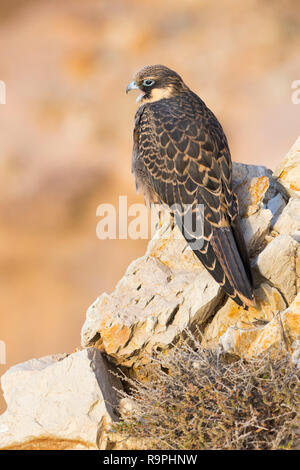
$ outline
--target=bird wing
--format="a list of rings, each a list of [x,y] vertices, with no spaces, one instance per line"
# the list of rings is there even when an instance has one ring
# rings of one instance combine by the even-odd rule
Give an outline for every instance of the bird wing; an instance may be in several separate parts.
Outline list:
[[[226,137],[221,126],[213,114],[197,96],[190,92],[188,96],[162,100],[146,105],[139,110],[135,127],[134,162],[133,172],[139,165],[143,167],[149,181],[159,200],[171,207],[178,225],[196,255],[223,289],[239,304],[245,306],[254,304],[252,276],[247,251],[239,223],[237,200],[232,190],[231,158]],[[195,225],[201,220],[202,224]],[[197,227],[196,234],[193,228]]]

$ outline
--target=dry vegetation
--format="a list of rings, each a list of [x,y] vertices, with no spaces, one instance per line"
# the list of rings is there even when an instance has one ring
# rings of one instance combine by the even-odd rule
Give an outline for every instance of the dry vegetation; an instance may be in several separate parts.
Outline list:
[[[291,364],[289,356],[284,354],[275,357],[267,354],[247,362],[240,359],[230,363],[215,352],[206,351],[195,341],[196,348],[192,348],[188,344],[175,348],[167,358],[161,357],[154,362],[162,367],[154,367],[151,381],[144,383],[128,380],[131,389],[130,397],[134,402],[134,411],[130,417],[121,420],[115,427],[115,431],[127,438],[137,438],[147,442],[147,449],[179,450],[210,449],[231,449],[235,450],[256,449],[296,449],[300,447],[300,402],[299,387],[300,371]]]

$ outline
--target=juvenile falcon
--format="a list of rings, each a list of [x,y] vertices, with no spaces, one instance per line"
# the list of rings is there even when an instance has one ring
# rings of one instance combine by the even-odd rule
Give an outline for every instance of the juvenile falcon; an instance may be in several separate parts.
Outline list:
[[[135,176],[137,190],[143,190],[145,198],[149,203],[158,202],[170,207],[176,222],[196,255],[213,277],[236,303],[246,308],[255,305],[252,276],[247,251],[239,223],[237,198],[232,189],[232,168],[230,152],[226,137],[220,124],[215,116],[198,96],[190,90],[177,73],[162,65],[144,66],[128,86],[126,92],[133,89],[138,89],[142,92],[137,100],[139,104],[135,117],[132,169]],[[185,222],[187,214],[191,216],[192,226],[197,227],[196,221],[200,218],[200,203],[204,209],[202,231],[195,234]]]

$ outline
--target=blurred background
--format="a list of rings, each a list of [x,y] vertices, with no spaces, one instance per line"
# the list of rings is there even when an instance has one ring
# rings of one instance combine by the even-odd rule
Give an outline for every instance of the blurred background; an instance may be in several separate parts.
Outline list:
[[[0,78],[7,86],[6,105],[0,105],[0,340],[5,341],[7,349],[7,365],[0,365],[0,375],[13,364],[55,352],[72,352],[80,343],[80,331],[87,307],[104,291],[111,292],[131,261],[145,252],[146,240],[98,240],[96,236],[96,207],[102,203],[117,203],[119,195],[128,195],[130,202],[143,202],[135,193],[133,178],[130,173],[133,119],[136,106],[134,94],[125,96],[125,88],[137,69],[146,64],[161,63],[175,69],[192,89],[200,95],[221,121],[227,135],[234,160],[275,167],[299,135],[300,105],[291,104],[292,82],[300,77],[299,57],[300,45],[300,4],[298,0],[220,0],[216,2],[208,0],[27,0],[0,0]],[[0,398],[0,410],[4,410],[4,401]]]

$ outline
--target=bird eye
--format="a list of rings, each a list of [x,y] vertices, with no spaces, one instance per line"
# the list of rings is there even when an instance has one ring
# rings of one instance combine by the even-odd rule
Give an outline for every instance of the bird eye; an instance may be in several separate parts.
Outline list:
[[[143,85],[148,87],[153,85],[155,82],[154,80],[150,79],[146,79],[143,81]]]

